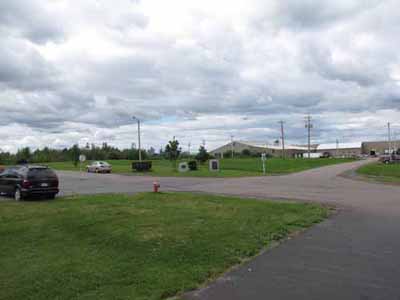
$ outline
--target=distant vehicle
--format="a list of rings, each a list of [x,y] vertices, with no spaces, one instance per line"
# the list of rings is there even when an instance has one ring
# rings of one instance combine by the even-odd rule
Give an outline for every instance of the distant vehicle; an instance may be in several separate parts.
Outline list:
[[[88,165],[87,168],[87,172],[102,173],[111,173],[112,169],[112,167],[109,163],[102,161],[95,161]]]
[[[311,152],[310,154],[306,153],[303,154],[303,158],[309,158],[313,159],[317,158],[321,158],[323,157],[323,153],[317,153]]]
[[[16,201],[18,201],[31,196],[39,196],[54,199],[59,190],[59,181],[55,172],[46,166],[41,166],[26,165],[22,166],[13,167],[3,170],[0,174],[0,194],[13,196]]]
[[[379,161],[386,164],[395,163],[400,163],[400,155],[398,154],[393,154],[389,155],[389,154],[387,155],[382,155],[379,159]]]

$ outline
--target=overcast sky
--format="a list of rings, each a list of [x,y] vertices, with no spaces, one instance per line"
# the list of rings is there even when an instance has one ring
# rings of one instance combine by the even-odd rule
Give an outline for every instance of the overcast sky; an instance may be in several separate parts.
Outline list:
[[[143,120],[142,132],[143,145],[158,149],[175,135],[186,150],[189,141],[196,150],[204,138],[208,150],[229,141],[231,133],[238,140],[274,142],[279,136],[279,121],[284,119],[288,142],[306,143],[304,116],[311,113],[314,123],[313,142],[360,141],[386,138],[386,122],[393,122],[393,132],[400,137],[400,13],[398,0],[339,0],[331,1],[309,0],[196,0],[112,0],[0,0],[0,148],[4,151],[13,151],[26,145],[34,148],[47,146],[60,148],[78,144],[107,142],[118,147],[128,147],[136,141],[137,131],[131,116],[135,115]]]

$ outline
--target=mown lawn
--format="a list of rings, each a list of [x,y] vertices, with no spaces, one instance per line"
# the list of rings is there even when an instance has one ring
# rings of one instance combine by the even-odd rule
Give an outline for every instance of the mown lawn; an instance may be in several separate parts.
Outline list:
[[[314,204],[260,201],[217,196],[168,193],[145,193],[133,196],[117,195],[104,195],[61,198],[51,201],[14,202],[10,201],[0,202],[0,299],[137,299],[163,299],[194,288],[219,275],[232,266],[255,254],[275,240],[282,239],[292,232],[306,228],[326,217],[329,210]]]
[[[209,172],[207,164],[199,166],[199,170],[185,173],[180,173],[174,169],[174,165],[171,161],[165,160],[153,160],[153,168],[152,172],[142,173],[131,172],[131,161],[125,160],[113,160],[107,161],[113,165],[113,172],[138,175],[171,176],[215,177],[231,177],[254,176],[258,176],[262,175],[262,166],[261,159],[257,158],[247,158],[243,159],[224,159],[220,160],[220,172]],[[267,175],[280,174],[286,174],[323,166],[353,161],[353,159],[336,159],[332,158],[328,159],[324,158],[320,159],[287,159],[274,158],[267,160],[266,167]],[[58,170],[66,170],[79,171],[79,166],[75,167],[72,162],[58,162],[56,163],[47,163],[49,166]],[[84,170],[88,163],[85,163]]]
[[[363,166],[357,170],[357,173],[363,175],[382,181],[393,182],[400,182],[400,164],[390,164],[376,163],[372,163],[374,164],[369,164]]]

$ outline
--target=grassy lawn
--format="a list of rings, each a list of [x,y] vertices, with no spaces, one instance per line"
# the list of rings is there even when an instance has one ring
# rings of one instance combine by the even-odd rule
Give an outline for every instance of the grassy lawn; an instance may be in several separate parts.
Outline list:
[[[365,165],[358,169],[357,172],[358,174],[370,177],[376,179],[380,181],[391,182],[400,182],[400,164],[388,164],[378,163],[375,163],[371,164]]]
[[[64,198],[51,201],[14,202],[10,201],[0,202],[0,299],[159,299],[163,299],[194,288],[219,275],[232,266],[255,254],[275,240],[282,239],[292,232],[306,228],[322,220],[328,213],[328,209],[314,204],[259,201],[217,196],[167,193],[154,194],[145,193],[134,196],[114,195],[87,196]]]
[[[257,158],[247,158],[243,159],[224,159],[220,160],[221,172],[208,172],[208,165],[201,165],[198,171],[193,171],[186,173],[180,173],[173,168],[173,163],[167,160],[153,160],[153,171],[146,173],[134,173],[131,169],[131,161],[125,160],[115,160],[107,161],[113,165],[113,172],[120,173],[141,175],[168,176],[182,176],[205,177],[230,177],[253,176],[258,176],[262,175],[262,168],[261,159]],[[353,159],[287,159],[274,158],[267,160],[266,166],[267,174],[271,175],[276,174],[286,174],[323,166],[353,161]],[[79,171],[79,166],[75,168],[72,162],[59,162],[46,164],[58,170],[68,170]]]

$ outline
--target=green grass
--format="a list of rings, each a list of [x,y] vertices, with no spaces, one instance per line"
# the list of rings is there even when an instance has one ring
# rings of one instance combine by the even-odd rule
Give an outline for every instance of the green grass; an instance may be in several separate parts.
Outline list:
[[[377,180],[379,181],[392,182],[400,182],[400,164],[384,164],[379,162],[379,163],[368,164],[361,167],[357,170],[357,173]]]
[[[257,158],[247,158],[243,159],[224,159],[220,160],[221,172],[208,172],[208,164],[201,165],[198,171],[193,171],[185,173],[180,173],[173,168],[173,163],[167,160],[153,160],[153,168],[152,172],[142,173],[131,172],[131,161],[125,160],[112,160],[107,162],[112,164],[114,173],[132,174],[139,175],[168,176],[181,176],[204,177],[231,177],[258,176],[262,176],[262,168],[261,159]],[[266,161],[266,169],[268,175],[279,174],[286,174],[323,166],[353,161],[353,159],[287,159],[273,158]],[[58,162],[56,163],[47,163],[49,166],[58,170],[66,170],[79,171],[79,166],[75,167],[72,162]],[[84,168],[88,164],[86,161]]]
[[[321,221],[328,213],[328,209],[315,204],[260,201],[228,197],[181,193],[144,193],[133,196],[119,195],[104,195],[63,198],[52,201],[15,202],[9,201],[0,202],[0,299],[133,299],[137,300],[152,299],[163,299],[194,288],[219,275],[232,266],[256,254],[263,248],[295,231],[301,230]]]

